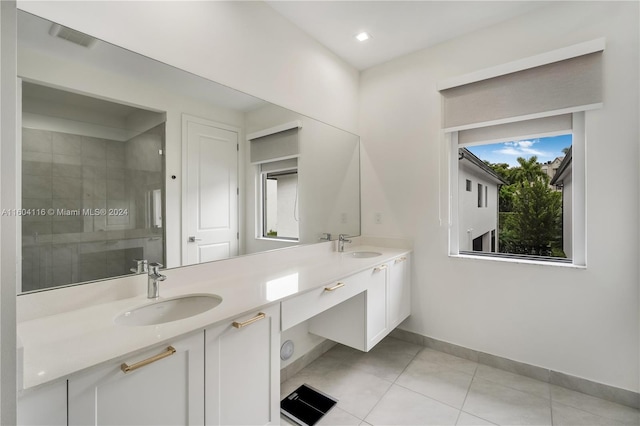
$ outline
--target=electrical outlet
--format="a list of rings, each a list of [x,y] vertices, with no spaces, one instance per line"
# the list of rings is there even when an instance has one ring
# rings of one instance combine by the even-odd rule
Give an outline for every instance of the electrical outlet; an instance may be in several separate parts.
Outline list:
[[[379,212],[378,212],[374,214],[374,223],[377,224],[382,224],[382,214]]]

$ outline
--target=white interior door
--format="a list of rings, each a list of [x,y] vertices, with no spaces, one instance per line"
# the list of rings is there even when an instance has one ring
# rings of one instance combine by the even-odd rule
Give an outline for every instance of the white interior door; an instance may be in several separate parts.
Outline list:
[[[186,140],[186,174],[186,196],[184,214],[185,225],[183,237],[183,264],[191,264],[227,258],[238,254],[238,132],[224,126],[195,117],[183,116],[183,136]]]

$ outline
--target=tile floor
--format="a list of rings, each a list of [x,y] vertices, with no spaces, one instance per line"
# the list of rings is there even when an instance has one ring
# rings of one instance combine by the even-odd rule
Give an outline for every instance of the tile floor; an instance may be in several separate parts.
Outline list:
[[[318,423],[324,425],[548,425],[572,425],[579,426],[602,425],[640,425],[640,413],[634,409],[460,358],[393,338],[388,337],[367,354],[341,345],[337,345],[281,385],[282,399],[302,384],[306,383],[338,399],[338,404]],[[282,417],[282,425],[293,424]]]

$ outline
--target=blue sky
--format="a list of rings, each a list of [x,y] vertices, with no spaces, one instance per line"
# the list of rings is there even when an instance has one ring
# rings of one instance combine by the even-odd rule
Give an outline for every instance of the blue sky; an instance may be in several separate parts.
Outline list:
[[[481,159],[494,163],[507,163],[512,166],[518,166],[517,159],[519,156],[527,159],[534,155],[538,157],[538,162],[542,163],[553,160],[557,157],[563,157],[562,149],[571,146],[572,134],[565,135],[535,139],[519,140],[487,145],[469,146],[466,148]]]

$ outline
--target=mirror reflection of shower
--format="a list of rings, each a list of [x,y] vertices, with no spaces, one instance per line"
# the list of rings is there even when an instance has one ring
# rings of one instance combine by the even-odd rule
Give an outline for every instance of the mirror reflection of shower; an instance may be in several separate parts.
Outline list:
[[[22,82],[22,204],[21,208],[22,266],[21,292],[32,291],[129,274],[135,258],[165,264],[164,185],[165,114],[119,104],[33,83]]]

